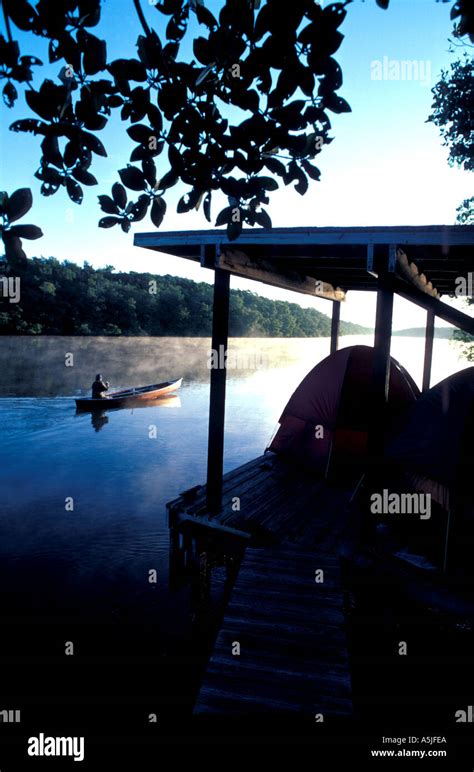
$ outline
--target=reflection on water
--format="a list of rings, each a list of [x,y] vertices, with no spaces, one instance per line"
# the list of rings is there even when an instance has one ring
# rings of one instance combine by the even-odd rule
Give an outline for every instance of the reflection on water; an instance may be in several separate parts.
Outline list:
[[[176,395],[172,395],[167,397],[163,397],[159,399],[146,401],[140,401],[127,407],[112,405],[114,404],[107,405],[101,410],[94,409],[86,410],[76,408],[76,416],[82,416],[86,413],[91,416],[91,424],[97,433],[99,431],[110,422],[109,414],[112,412],[127,409],[131,410],[131,415],[136,409],[153,408],[172,408],[176,409],[181,407],[181,399]]]
[[[109,419],[105,412],[106,411],[92,411],[91,416],[91,423],[96,432],[99,432],[109,421]]]

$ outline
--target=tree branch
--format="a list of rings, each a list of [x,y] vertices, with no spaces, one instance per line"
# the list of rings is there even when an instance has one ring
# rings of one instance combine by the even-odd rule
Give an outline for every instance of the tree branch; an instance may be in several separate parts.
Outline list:
[[[142,9],[140,4],[140,0],[133,0],[134,5],[141,24],[143,28],[146,35],[150,35],[151,31],[146,20]]]
[[[0,4],[2,8],[5,24],[8,40],[11,44],[12,40],[12,36],[9,17],[8,17],[4,4],[5,3],[1,0],[0,0]]]

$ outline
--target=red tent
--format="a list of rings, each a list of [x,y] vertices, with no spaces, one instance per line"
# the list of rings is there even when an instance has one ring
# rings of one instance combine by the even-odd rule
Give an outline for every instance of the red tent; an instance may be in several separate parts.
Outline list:
[[[336,453],[339,460],[347,461],[360,460],[366,454],[369,422],[373,407],[371,387],[374,349],[367,346],[351,346],[339,350],[326,358],[312,369],[296,389],[285,408],[279,421],[280,426],[269,447],[272,451],[284,454],[300,461],[314,470],[325,471],[331,450]],[[391,358],[389,393],[389,403],[387,413],[387,432],[399,415],[416,399],[420,392],[412,378],[397,361]]]

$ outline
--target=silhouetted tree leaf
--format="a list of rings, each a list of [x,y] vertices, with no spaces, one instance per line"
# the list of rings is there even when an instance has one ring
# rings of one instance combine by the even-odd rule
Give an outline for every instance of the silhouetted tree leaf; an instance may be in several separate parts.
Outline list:
[[[125,84],[123,83],[132,80],[130,81],[142,82],[146,80],[146,70],[143,64],[139,60],[133,59],[118,59],[108,65],[108,69],[114,77],[119,87]]]
[[[86,170],[79,166],[74,169],[72,173],[75,179],[85,185],[89,186],[98,184],[96,177]]]
[[[164,145],[163,140],[150,150],[148,147],[141,145],[135,147],[131,154],[130,158],[130,162],[141,161],[148,158],[155,157],[160,154]]]
[[[54,136],[46,136],[42,142],[41,147],[44,159],[49,163],[51,163],[62,169],[63,165],[63,158],[59,149],[58,137]]]
[[[286,167],[282,162],[277,159],[270,157],[265,157],[264,162],[265,166],[272,172],[279,175],[279,176],[284,177],[286,173]]]
[[[270,32],[272,20],[272,10],[270,4],[265,4],[259,13],[256,19],[255,24],[255,39],[258,40],[262,38],[266,33]]]
[[[265,228],[272,228],[272,223],[271,219],[266,211],[262,209],[261,211],[255,211],[254,214],[255,221],[260,225]]]
[[[32,194],[30,188],[21,188],[12,193],[5,207],[5,211],[10,222],[14,222],[22,217],[31,209],[32,203]]]
[[[308,187],[308,181],[306,176],[304,172],[298,165],[295,161],[291,161],[289,165],[287,174],[284,181],[286,185],[287,185],[294,180],[297,180],[297,184],[296,184],[294,189],[302,195],[307,191]]]
[[[265,190],[272,191],[277,190],[279,186],[277,181],[270,177],[261,176],[256,178],[259,187]]]
[[[321,174],[319,169],[311,164],[308,160],[302,160],[301,164],[304,169],[309,176],[314,180],[319,181]]]
[[[137,191],[144,190],[146,187],[146,181],[143,173],[135,167],[128,165],[127,168],[119,170],[119,175],[123,184],[130,189]]]
[[[5,11],[18,28],[24,31],[29,31],[32,29],[37,16],[36,12],[29,2],[25,0],[4,0]]]
[[[35,240],[43,236],[43,232],[38,226],[29,224],[21,225],[12,226],[8,231],[18,237],[25,238],[29,240]]]
[[[154,187],[156,183],[156,167],[154,161],[150,158],[145,158],[142,162],[142,170],[146,180],[150,186]]]
[[[325,107],[335,113],[351,112],[350,106],[346,100],[334,93],[325,97]]]
[[[128,128],[127,132],[133,141],[138,142],[144,145],[148,145],[150,140],[154,133],[152,129],[146,125],[140,124],[135,124]]]
[[[80,18],[83,26],[90,27],[96,26],[100,20],[101,4],[95,0],[79,0],[78,5]]]
[[[36,119],[23,119],[13,122],[9,127],[11,131],[17,132],[22,131],[37,134],[44,134],[48,127],[44,122]]]
[[[158,103],[165,116],[169,120],[173,120],[174,116],[183,108],[186,106],[187,100],[187,90],[183,83],[176,82],[176,83],[163,84],[158,95]]]
[[[311,96],[313,92],[315,84],[315,78],[313,72],[307,67],[301,65],[298,69],[298,78],[300,87],[304,94]]]
[[[113,199],[117,206],[121,209],[125,209],[127,202],[127,193],[124,186],[117,182],[112,185],[112,195]]]
[[[5,85],[2,92],[3,100],[5,104],[8,108],[12,108],[18,96],[17,90],[11,81],[8,81]]]
[[[205,65],[209,65],[213,60],[213,52],[209,45],[209,42],[203,37],[199,37],[194,40],[193,45],[193,51],[196,58],[201,64]]]
[[[65,182],[67,191],[70,199],[75,203],[81,204],[83,199],[83,192],[81,186],[73,179],[68,177]]]
[[[121,223],[121,218],[119,217],[114,217],[108,216],[110,217],[105,217],[100,219],[99,223],[99,227],[104,228],[108,228],[112,227],[117,224]]]
[[[77,32],[77,39],[83,54],[83,69],[86,74],[91,75],[96,73],[105,69],[107,56],[106,47],[106,43],[102,40],[82,29]]]
[[[8,231],[4,231],[2,234],[5,250],[5,257],[9,262],[13,263],[17,260],[26,261],[27,257],[22,248],[22,244],[21,239]]]
[[[40,66],[44,63],[38,57],[34,56],[21,56],[20,59],[21,64],[26,67],[29,68],[32,66]]]
[[[214,29],[218,26],[218,22],[212,13],[203,5],[197,5],[195,9],[196,14],[198,22],[205,25],[210,29]]]
[[[4,36],[0,34],[0,60],[2,65],[6,65],[7,68],[13,69],[16,65],[18,61],[20,52],[18,41],[10,40],[6,40]]]
[[[27,90],[25,94],[26,101],[29,107],[42,118],[48,121],[59,117],[60,111],[64,105],[67,98],[67,92],[64,86],[58,86],[50,80],[46,79],[41,86],[39,91]]]
[[[166,212],[166,203],[162,197],[156,197],[153,201],[151,209],[151,219],[154,225],[159,228],[163,220],[164,216]]]
[[[303,195],[307,192],[308,188],[308,181],[306,176],[301,170],[297,184],[294,186],[296,191],[301,195]]]
[[[139,221],[143,219],[147,213],[148,207],[150,204],[150,198],[147,194],[142,194],[139,198],[137,202],[133,206],[132,210],[133,220],[135,221]]]
[[[179,178],[177,174],[171,169],[171,170],[164,175],[160,180],[158,184],[158,190],[164,190],[173,186],[177,183]]]
[[[171,144],[168,149],[168,158],[173,171],[178,174],[182,171],[183,167],[183,160],[180,153],[176,147]]]
[[[215,223],[216,227],[229,223],[232,217],[234,207],[229,206],[221,210],[218,215]]]
[[[203,206],[205,216],[208,222],[211,222],[211,206],[212,194],[211,192],[207,193],[207,194],[204,199]]]
[[[153,69],[160,69],[163,65],[162,45],[160,39],[155,30],[151,30],[146,36],[140,35],[137,41],[137,48],[139,55],[141,61],[148,70]]]
[[[99,195],[98,198],[102,211],[103,211],[109,214],[119,214],[119,208],[115,202],[107,195]]]
[[[108,155],[101,141],[96,136],[85,131],[81,131],[80,134],[81,143],[87,148],[96,154],[105,157]]]
[[[302,114],[305,107],[305,104],[303,100],[296,100],[282,107],[274,108],[271,112],[271,117],[278,121],[288,130],[297,130],[304,127],[306,125],[306,121]]]
[[[180,199],[177,206],[177,213],[183,213],[189,211],[195,207],[200,198],[201,194],[199,190],[195,189],[183,195]]]
[[[341,3],[333,3],[323,8],[323,25],[325,26],[329,24],[331,29],[334,29],[342,24],[347,14],[346,10]],[[388,0],[381,0],[386,2],[388,8]]]

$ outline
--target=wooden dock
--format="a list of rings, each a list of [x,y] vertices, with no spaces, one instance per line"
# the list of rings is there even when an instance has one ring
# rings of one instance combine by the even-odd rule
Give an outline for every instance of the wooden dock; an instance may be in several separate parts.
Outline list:
[[[266,453],[223,476],[222,510],[216,515],[208,515],[205,486],[197,486],[185,492],[168,504],[170,528],[179,527],[186,523],[192,526],[213,529],[248,540],[258,545],[284,541],[298,544],[305,549],[317,548],[319,552],[335,553],[344,535],[348,518],[347,507],[353,488],[329,485],[325,480],[309,476],[300,467],[286,463],[272,453]]]
[[[250,714],[287,713],[313,717],[320,713],[319,722],[331,716],[346,716],[351,714],[351,694],[348,657],[344,630],[343,593],[339,571],[339,560],[329,555],[284,545],[273,548],[247,548],[204,679],[195,708],[195,714],[218,714],[223,717],[240,717]],[[316,571],[323,571],[317,576],[324,581],[316,582]],[[240,645],[240,654],[235,654],[236,644]]]
[[[223,476],[222,510],[212,517],[207,510],[206,486],[196,486],[168,504],[172,543],[175,547],[170,564],[170,582],[199,566],[208,586],[203,588],[203,597],[209,592],[212,560],[208,545],[217,537],[238,557],[245,550],[195,707],[195,713],[243,718],[256,712],[316,716],[346,716],[351,714],[350,678],[343,609],[343,593],[338,552],[347,535],[349,501],[353,488],[337,486],[310,475],[296,465],[287,463],[272,453],[267,453]],[[316,581],[316,571],[322,571],[323,581]],[[240,645],[240,654],[233,653],[236,644]]]

